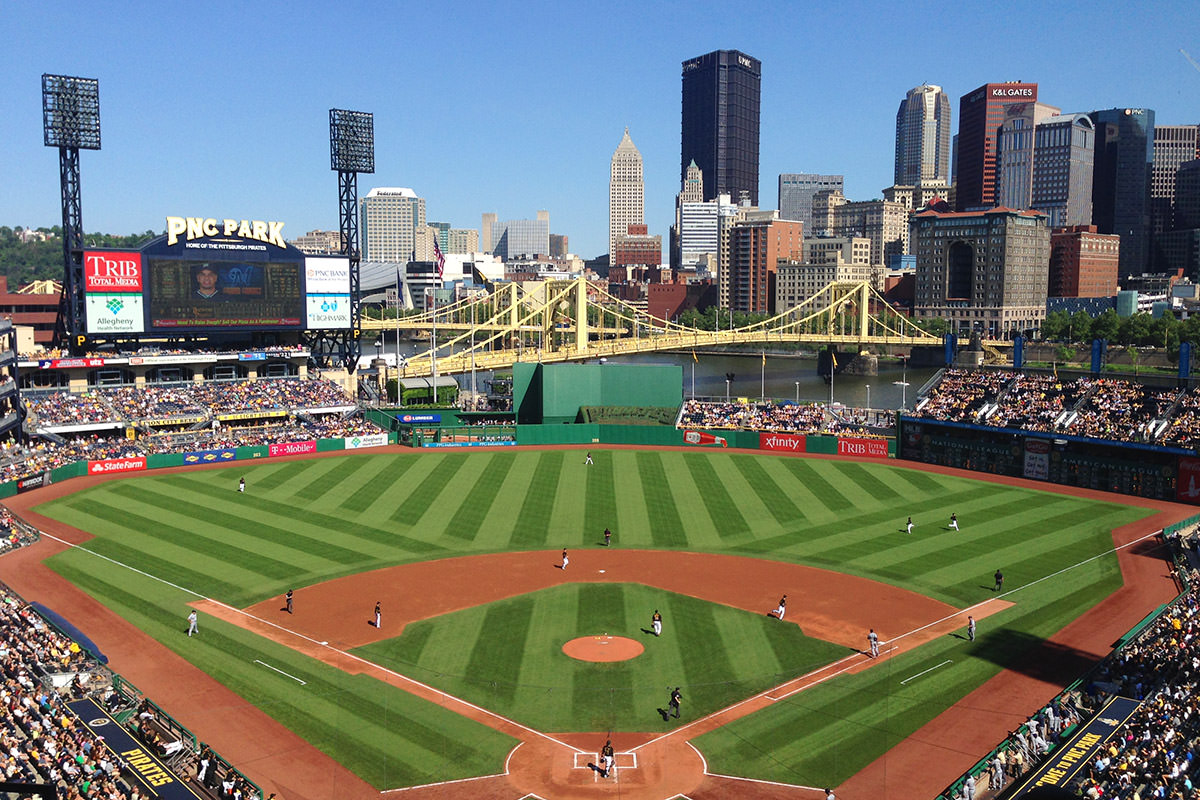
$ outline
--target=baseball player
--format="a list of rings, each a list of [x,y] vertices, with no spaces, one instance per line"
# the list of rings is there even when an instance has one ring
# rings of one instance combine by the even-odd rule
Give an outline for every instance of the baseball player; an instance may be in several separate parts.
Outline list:
[[[777,607],[775,610],[775,615],[777,619],[782,620],[785,616],[787,596],[785,593],[781,598]]]
[[[907,520],[906,528],[908,534],[911,534],[914,524],[910,515]]]
[[[565,570],[569,563],[569,559],[566,547],[562,552],[560,569]]]
[[[975,641],[976,635],[976,622],[972,616],[968,616],[968,623],[967,628],[968,638],[971,642]]]
[[[381,602],[377,601],[375,605],[374,614],[375,620],[374,624],[378,630],[381,626]]]
[[[604,531],[604,542],[606,547],[610,545],[612,534],[610,529],[606,527]]]
[[[952,513],[949,525],[950,528],[955,531],[959,531],[956,513]]]
[[[660,613],[656,608],[652,616],[652,626],[654,634],[656,637],[661,635],[662,627],[662,618]]]
[[[682,696],[680,691],[680,687],[675,687],[673,691],[671,692],[668,704],[668,713],[673,712],[672,716],[676,718],[680,718],[680,707]]]
[[[585,465],[591,465],[594,463],[591,454],[589,450],[586,455],[585,461]]]
[[[198,634],[198,616],[196,610],[192,609],[187,618],[188,624],[188,629],[187,634],[190,638],[194,634]]]
[[[994,585],[994,591],[998,591],[1002,589],[1003,581],[1004,577],[1000,569],[997,569],[994,575],[995,584]]]
[[[239,481],[238,489],[239,493],[244,493],[245,489],[245,480],[243,476]]]
[[[294,593],[292,589],[289,589],[286,593],[285,597],[287,613],[292,614],[293,612],[293,595]]]
[[[875,658],[879,657],[879,643],[878,636],[872,627],[867,635],[869,646],[870,657]]]
[[[606,742],[600,753],[601,760],[603,764],[603,777],[607,778],[613,768],[614,760],[614,750],[611,743],[611,739],[605,741]]]

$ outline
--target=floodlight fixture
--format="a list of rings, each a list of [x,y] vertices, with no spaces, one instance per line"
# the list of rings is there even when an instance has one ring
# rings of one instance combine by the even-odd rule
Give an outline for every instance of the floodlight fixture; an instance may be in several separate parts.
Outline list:
[[[364,173],[374,173],[373,113],[330,109],[330,134],[331,170],[341,172]]]
[[[100,111],[97,79],[42,74],[44,146],[53,147],[97,150],[101,149]]]

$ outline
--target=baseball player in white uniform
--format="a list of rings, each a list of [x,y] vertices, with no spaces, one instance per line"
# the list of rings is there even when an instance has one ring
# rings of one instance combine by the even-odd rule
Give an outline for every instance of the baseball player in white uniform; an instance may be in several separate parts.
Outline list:
[[[196,610],[192,609],[187,618],[188,622],[188,629],[187,634],[190,638],[194,634],[198,634],[198,616]]]
[[[879,655],[879,643],[878,636],[872,627],[869,631],[867,637],[869,645],[870,656],[876,659]]]

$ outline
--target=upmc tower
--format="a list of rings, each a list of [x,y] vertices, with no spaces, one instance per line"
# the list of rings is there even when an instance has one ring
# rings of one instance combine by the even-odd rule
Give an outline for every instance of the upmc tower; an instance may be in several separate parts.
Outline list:
[[[702,173],[704,202],[714,199],[721,194],[729,194],[733,203],[739,203],[741,191],[746,191],[752,204],[758,206],[761,61],[735,50],[720,50],[682,62],[681,187],[689,164],[694,160]]]
[[[961,97],[959,116],[959,133],[957,139],[955,177],[956,186],[955,205],[959,211],[990,208],[996,206],[997,149],[998,131],[1007,119],[1014,116],[1031,116],[1037,101],[1037,83],[1011,83],[989,83]]]

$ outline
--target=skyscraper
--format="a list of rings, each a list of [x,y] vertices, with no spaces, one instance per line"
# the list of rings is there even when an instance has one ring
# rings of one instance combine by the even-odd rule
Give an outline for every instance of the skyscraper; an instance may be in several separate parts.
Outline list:
[[[758,206],[761,62],[737,50],[720,50],[682,62],[681,182],[685,179],[688,165],[694,160],[703,174],[704,200],[711,200],[722,194],[729,194],[735,203],[740,202],[743,191],[747,194],[751,205]]]
[[[360,227],[364,260],[408,263],[414,256],[416,230],[426,224],[424,199],[417,197],[411,188],[373,188],[360,202]]]
[[[896,119],[896,129],[894,183],[898,185],[914,185],[929,181],[948,181],[951,137],[951,112],[949,99],[940,86],[923,85],[910,90],[900,105]]]
[[[1095,128],[1090,118],[1085,113],[1050,116],[1035,127],[1034,156],[1030,207],[1046,214],[1050,229],[1091,225],[1092,220],[1092,189],[1095,149]]]
[[[996,205],[997,142],[999,130],[1008,118],[1028,116],[1032,118],[1033,108],[1037,101],[1037,83],[989,83],[961,97],[954,172],[956,184],[955,201],[957,210],[986,209]]]
[[[1153,164],[1153,133],[1155,112],[1150,109],[1117,108],[1092,112],[1088,115],[1096,126],[1095,161],[1093,176],[1093,222],[1100,233],[1115,234],[1121,236],[1119,276],[1120,282],[1146,271],[1149,253],[1151,172]]]
[[[615,252],[616,239],[628,233],[629,224],[639,225],[644,223],[644,190],[643,161],[640,153],[632,141],[627,127],[623,136],[611,159],[610,173],[608,253],[612,256]]]
[[[1151,185],[1151,227],[1154,234],[1170,231],[1177,227],[1174,217],[1176,172],[1183,164],[1200,158],[1200,125],[1189,125],[1167,126],[1156,125],[1154,129],[1153,162]]]
[[[822,175],[803,173],[795,174],[780,174],[778,180],[778,208],[782,219],[801,221],[805,224],[804,230],[813,233],[813,196],[819,191],[836,189],[840,191],[844,189],[844,175]]]

